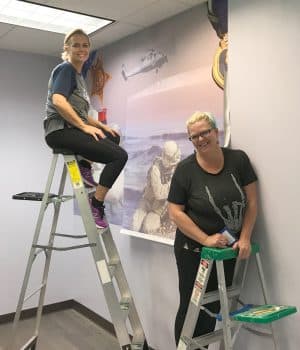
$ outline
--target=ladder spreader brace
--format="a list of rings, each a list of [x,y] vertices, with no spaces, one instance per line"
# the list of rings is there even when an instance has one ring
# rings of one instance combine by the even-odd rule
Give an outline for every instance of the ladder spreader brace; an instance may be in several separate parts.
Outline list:
[[[19,349],[24,350],[35,350],[37,347],[39,331],[46,289],[52,251],[66,251],[81,248],[90,247],[115,331],[122,350],[149,350],[144,333],[133,299],[120,259],[119,254],[109,227],[102,229],[97,229],[91,211],[88,199],[87,191],[84,186],[77,161],[76,156],[67,150],[60,150],[54,152],[46,186],[44,193],[34,192],[25,192],[14,195],[14,199],[42,201],[25,274],[13,323],[13,333],[9,349],[14,350],[17,339],[17,330],[24,302],[39,292],[39,300],[37,310],[34,335]],[[86,233],[85,235],[74,235],[56,233],[61,204],[75,197],[76,198]],[[45,252],[45,262],[41,286],[27,296],[25,296],[33,263],[36,257],[41,252]],[[39,239],[45,212],[49,204],[53,204],[54,210],[48,244],[39,244]],[[54,247],[54,239],[57,236],[72,238],[87,238],[90,243],[65,247]],[[59,154],[64,156],[64,165],[57,195],[50,192]],[[63,194],[65,185],[67,171],[71,180],[74,196],[67,196]]]

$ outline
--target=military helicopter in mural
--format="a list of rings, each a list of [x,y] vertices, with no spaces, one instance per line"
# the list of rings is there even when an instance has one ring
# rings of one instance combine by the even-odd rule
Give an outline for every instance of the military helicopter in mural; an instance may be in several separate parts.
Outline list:
[[[140,65],[128,72],[124,64],[122,66],[122,74],[125,80],[129,79],[128,78],[138,74],[150,71],[154,69],[158,72],[158,69],[162,67],[162,65],[168,62],[167,55],[164,54],[152,48],[141,58],[141,62]]]

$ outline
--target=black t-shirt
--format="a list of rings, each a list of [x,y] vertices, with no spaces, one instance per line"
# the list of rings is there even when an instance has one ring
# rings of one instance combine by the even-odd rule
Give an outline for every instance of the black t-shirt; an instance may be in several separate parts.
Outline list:
[[[184,205],[186,214],[190,217],[197,226],[203,230],[206,234],[211,235],[221,231],[225,227],[238,236],[241,230],[245,210],[247,203],[247,199],[243,187],[258,180],[249,159],[244,151],[222,148],[224,159],[224,168],[217,174],[210,174],[201,168],[196,159],[196,153],[193,154],[179,163],[173,176],[168,197],[168,201],[175,204]],[[182,247],[186,244],[191,250],[197,247],[201,248],[201,244],[193,240],[186,236],[177,228],[175,242],[175,247]]]

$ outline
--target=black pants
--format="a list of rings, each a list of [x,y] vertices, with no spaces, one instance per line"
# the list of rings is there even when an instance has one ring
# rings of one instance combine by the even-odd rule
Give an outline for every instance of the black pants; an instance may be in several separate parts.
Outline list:
[[[175,248],[175,254],[178,272],[179,282],[180,303],[175,322],[175,336],[176,346],[178,344],[185,319],[192,292],[200,261],[200,254],[183,248]],[[216,319],[208,315],[205,311],[200,311],[193,337],[197,337],[213,331],[216,323]],[[236,259],[224,260],[224,267],[226,283],[227,286],[232,284],[232,281]],[[218,289],[217,273],[215,264],[214,262],[210,275],[206,291],[212,291]],[[214,313],[218,313],[220,309],[220,301],[215,301],[204,306]]]
[[[127,152],[119,146],[120,138],[119,136],[113,136],[109,133],[105,133],[106,138],[97,140],[92,136],[83,132],[76,128],[66,128],[61,130],[55,131],[46,136],[46,143],[52,148],[65,148],[89,160],[94,162],[106,164],[100,176],[99,184],[110,189],[127,162],[128,156]]]

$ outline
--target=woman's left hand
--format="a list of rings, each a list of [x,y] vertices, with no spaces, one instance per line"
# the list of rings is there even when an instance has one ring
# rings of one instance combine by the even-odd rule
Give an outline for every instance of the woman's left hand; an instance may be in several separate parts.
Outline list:
[[[233,245],[233,249],[239,249],[239,253],[238,258],[241,259],[246,259],[250,256],[251,252],[251,244],[249,240],[246,240],[240,239]]]
[[[101,126],[101,130],[102,129],[107,132],[111,134],[113,136],[118,136],[116,135],[120,136],[118,132],[115,130],[111,128],[107,125],[106,124],[102,124]]]

